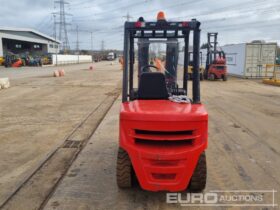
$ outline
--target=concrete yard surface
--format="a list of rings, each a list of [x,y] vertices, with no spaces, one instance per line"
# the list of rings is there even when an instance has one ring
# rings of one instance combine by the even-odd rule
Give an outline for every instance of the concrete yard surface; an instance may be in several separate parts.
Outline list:
[[[52,67],[48,69],[41,68],[19,69],[12,69],[7,75],[0,71],[0,75],[4,77],[9,75],[12,87],[8,89],[0,91],[0,145],[0,208],[11,209],[26,209],[30,210],[39,208],[76,155],[85,142],[92,134],[116,98],[120,93],[120,80],[122,71],[120,71],[119,65],[111,66],[109,62],[94,64],[96,68],[93,72],[89,70],[90,64],[85,64],[70,66],[58,67],[65,69],[66,76],[57,78],[52,77],[52,71],[57,67]],[[75,141],[81,145],[75,146],[69,146],[68,143],[75,145]],[[9,68],[3,71],[9,71]]]
[[[0,66],[0,78],[5,77],[9,77],[13,79],[13,80],[25,78],[35,77],[44,76],[48,76],[52,74],[54,70],[64,69],[68,72],[67,73],[78,70],[85,69],[89,69],[90,64],[89,63],[86,63],[82,64],[77,64],[62,66],[55,66],[35,67],[30,67],[26,66],[18,68],[5,68],[4,66]]]
[[[202,101],[206,106],[209,113],[209,147],[207,151],[207,159],[208,175],[206,192],[213,190],[245,190],[249,191],[264,190],[280,190],[280,132],[279,128],[280,120],[280,89],[262,84],[260,81],[230,78],[229,82],[215,81],[202,81]],[[118,188],[116,184],[116,161],[118,146],[118,123],[120,100],[117,100],[95,132],[83,150],[74,162],[51,196],[46,203],[44,210],[78,210],[137,209],[157,210],[172,209],[245,209],[272,209],[272,194],[267,197],[267,206],[259,207],[240,207],[236,206],[230,207],[185,207],[178,204],[166,204],[166,192],[155,193],[144,191],[137,187],[125,190]],[[280,203],[280,195],[276,192],[273,204]]]

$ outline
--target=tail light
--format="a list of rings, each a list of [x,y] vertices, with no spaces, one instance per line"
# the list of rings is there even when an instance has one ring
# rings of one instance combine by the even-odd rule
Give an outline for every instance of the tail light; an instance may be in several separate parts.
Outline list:
[[[138,28],[145,27],[145,22],[143,17],[140,17],[136,23],[135,21],[135,27]]]

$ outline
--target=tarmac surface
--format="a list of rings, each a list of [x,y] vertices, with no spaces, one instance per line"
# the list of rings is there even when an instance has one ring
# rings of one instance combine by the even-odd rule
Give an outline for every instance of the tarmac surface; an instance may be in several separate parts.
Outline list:
[[[261,191],[265,199],[265,206],[198,207],[188,207],[178,204],[167,204],[166,199],[166,192],[155,193],[144,191],[137,187],[126,190],[119,189],[116,184],[115,174],[118,145],[119,108],[121,103],[119,95],[120,91],[121,72],[117,64],[112,66],[106,62],[96,64],[96,71],[80,70],[66,72],[65,78],[36,77],[25,79],[19,79],[13,87],[5,92],[0,92],[1,105],[0,142],[0,196],[3,209],[29,210],[34,209],[58,210],[133,209],[150,209],[154,210],[167,209],[272,209],[274,189],[274,203],[279,205],[280,201],[279,191],[280,187],[280,128],[280,88],[263,84],[258,80],[247,80],[231,78],[227,82],[219,81],[202,81],[201,86],[202,101],[205,105],[209,114],[209,146],[206,153],[208,172],[207,186],[205,192],[218,191],[250,191],[249,194],[255,195]],[[77,141],[79,146],[65,146],[66,140]],[[45,158],[51,153],[50,158]]]

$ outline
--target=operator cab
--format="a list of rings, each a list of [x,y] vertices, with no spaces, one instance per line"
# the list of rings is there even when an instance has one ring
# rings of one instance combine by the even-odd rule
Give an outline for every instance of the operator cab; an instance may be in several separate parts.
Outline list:
[[[177,39],[155,39],[139,38],[137,43],[138,53],[138,90],[137,87],[134,91],[136,97],[134,98],[143,99],[143,97],[138,97],[142,91],[144,87],[149,93],[150,96],[152,92],[155,92],[154,97],[147,97],[150,99],[168,99],[168,95],[184,95],[187,93],[183,90],[179,88],[177,77],[178,67],[179,43]],[[149,88],[144,86],[149,85]],[[167,94],[162,94],[166,92],[167,90]]]

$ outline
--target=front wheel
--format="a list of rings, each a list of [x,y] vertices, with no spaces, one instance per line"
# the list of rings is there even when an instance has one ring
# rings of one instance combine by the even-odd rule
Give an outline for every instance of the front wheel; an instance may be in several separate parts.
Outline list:
[[[129,156],[126,151],[121,148],[120,147],[118,151],[117,164],[117,169],[116,173],[117,179],[117,185],[121,188],[131,188],[132,186],[132,174],[133,170],[132,169],[132,165]]]
[[[227,81],[227,76],[225,74],[223,77],[223,81]]]
[[[215,75],[214,74],[210,74],[210,75],[209,79],[213,81],[215,80]]]
[[[206,186],[207,173],[206,156],[204,151],[200,156],[195,170],[193,174],[189,185],[189,189],[190,191],[199,192],[204,190]]]

